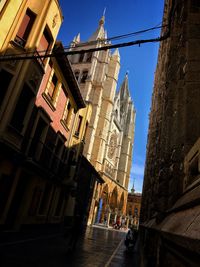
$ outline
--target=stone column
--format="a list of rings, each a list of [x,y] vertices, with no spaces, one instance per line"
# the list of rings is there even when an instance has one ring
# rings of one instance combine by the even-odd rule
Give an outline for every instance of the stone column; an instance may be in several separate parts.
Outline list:
[[[128,229],[129,225],[129,216],[127,216],[126,219],[126,226]]]
[[[110,217],[111,214],[110,209],[107,214],[107,219],[106,226],[109,227]]]

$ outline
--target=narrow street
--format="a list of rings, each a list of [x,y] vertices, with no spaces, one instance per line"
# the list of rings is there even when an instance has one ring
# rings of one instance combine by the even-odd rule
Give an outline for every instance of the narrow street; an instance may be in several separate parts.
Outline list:
[[[5,245],[0,247],[0,267],[36,267],[42,267],[46,266],[51,267],[62,267],[71,266],[77,267],[81,266],[88,267],[106,267],[139,266],[139,259],[137,251],[126,251],[124,243],[125,232],[120,232],[120,231],[104,229],[95,227],[88,227],[84,236],[80,238],[77,244],[76,251],[70,252],[72,253],[67,252],[68,240],[58,236],[51,237],[44,239],[30,240],[27,242],[21,242],[21,243]]]

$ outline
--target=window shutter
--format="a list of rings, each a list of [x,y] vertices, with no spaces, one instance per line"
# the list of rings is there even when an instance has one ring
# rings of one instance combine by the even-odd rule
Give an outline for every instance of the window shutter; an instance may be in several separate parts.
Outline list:
[[[39,53],[42,54],[46,54],[46,52],[49,48],[51,41],[51,40],[48,34],[47,30],[45,30],[40,40],[40,42],[38,48],[38,52],[43,51],[45,52],[43,53]]]
[[[17,34],[17,37],[22,40],[23,40],[22,46],[23,45],[24,47],[26,40],[27,42],[28,37],[33,25],[35,18],[35,14],[29,10],[27,10],[25,15],[23,19]]]

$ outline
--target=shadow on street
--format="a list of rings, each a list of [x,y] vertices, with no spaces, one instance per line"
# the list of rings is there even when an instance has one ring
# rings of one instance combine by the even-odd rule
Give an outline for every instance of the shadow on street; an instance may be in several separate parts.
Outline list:
[[[88,227],[84,235],[80,236],[76,245],[76,249],[71,251],[69,249],[69,239],[62,236],[57,236],[18,243],[7,245],[5,246],[1,245],[0,252],[0,266],[3,267],[36,267],[64,267],[68,266],[75,267],[95,267],[106,267],[139,266],[139,259],[137,251],[126,251],[124,244],[125,232],[111,230],[91,227]]]

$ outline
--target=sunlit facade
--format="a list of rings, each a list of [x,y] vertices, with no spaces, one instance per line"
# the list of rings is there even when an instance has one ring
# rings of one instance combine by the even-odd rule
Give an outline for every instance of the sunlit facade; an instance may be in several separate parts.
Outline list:
[[[58,0],[48,1],[16,1],[1,1],[0,9],[1,25],[0,49],[1,57],[10,54],[16,55],[20,54],[24,56],[31,55],[31,59],[19,60],[11,59],[0,63],[0,169],[0,227],[3,231],[38,230],[44,233],[49,227],[53,230],[61,230],[61,225],[70,224],[73,219],[76,199],[77,183],[77,171],[83,151],[85,134],[91,115],[91,104],[85,103],[80,93],[79,86],[66,56],[34,58],[37,56],[44,56],[48,53],[64,52],[64,48],[60,42],[56,42],[56,38],[63,19]]]
[[[79,84],[82,96],[85,100],[90,102],[92,106],[92,113],[85,140],[84,155],[94,167],[101,177],[105,182],[104,184],[96,183],[91,202],[90,210],[87,215],[87,224],[100,223],[108,225],[112,225],[116,217],[121,218],[126,215],[126,206],[132,159],[132,151],[134,135],[135,119],[135,111],[133,103],[131,99],[128,82],[128,75],[126,74],[123,82],[118,91],[117,90],[118,76],[120,68],[120,57],[118,49],[114,51],[105,50],[78,54],[69,56],[75,76]],[[98,28],[89,39],[86,48],[96,48],[105,46],[107,44],[106,37],[106,33],[104,29],[104,17],[101,17]],[[80,33],[72,41],[70,50],[75,51],[80,49],[79,45],[83,43],[80,40]]]

